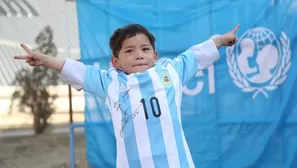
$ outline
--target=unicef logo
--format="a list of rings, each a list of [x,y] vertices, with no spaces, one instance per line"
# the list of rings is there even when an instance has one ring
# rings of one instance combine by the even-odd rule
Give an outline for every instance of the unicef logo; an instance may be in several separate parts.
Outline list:
[[[234,82],[243,92],[254,92],[253,97],[254,99],[261,92],[267,99],[268,97],[267,92],[277,89],[279,85],[285,81],[287,77],[287,72],[289,71],[291,64],[290,60],[291,58],[290,41],[287,35],[283,32],[281,32],[281,37],[279,40],[272,31],[266,28],[262,27],[258,27],[249,30],[242,35],[238,41],[237,45],[227,48],[226,52],[227,58],[228,71]]]

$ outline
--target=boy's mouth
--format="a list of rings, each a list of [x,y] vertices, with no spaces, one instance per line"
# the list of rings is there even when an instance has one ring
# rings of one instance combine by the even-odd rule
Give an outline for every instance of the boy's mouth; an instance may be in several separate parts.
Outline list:
[[[131,67],[142,66],[146,66],[148,64],[136,64]]]

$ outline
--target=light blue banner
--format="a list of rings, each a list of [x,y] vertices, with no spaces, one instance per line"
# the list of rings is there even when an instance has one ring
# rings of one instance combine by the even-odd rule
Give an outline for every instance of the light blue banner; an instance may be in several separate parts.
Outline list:
[[[225,33],[233,28],[237,24],[242,25],[237,33],[240,41],[233,47],[225,47],[220,49],[221,59],[204,71],[197,72],[196,76],[185,86],[182,105],[182,117],[184,130],[196,167],[203,168],[297,168],[297,162],[297,5],[297,0],[193,0],[189,1],[169,0],[153,0],[149,1],[139,0],[77,0],[81,55],[81,60],[85,63],[99,66],[104,69],[109,68],[111,52],[109,48],[109,39],[115,29],[131,23],[138,23],[147,27],[156,37],[156,46],[161,59],[173,58],[192,45],[206,40],[212,36]],[[91,166],[100,167],[115,167],[116,153],[115,140],[109,112],[103,101],[92,95],[86,94],[86,101],[85,114],[87,123],[100,123],[86,126],[86,131],[88,160]]]

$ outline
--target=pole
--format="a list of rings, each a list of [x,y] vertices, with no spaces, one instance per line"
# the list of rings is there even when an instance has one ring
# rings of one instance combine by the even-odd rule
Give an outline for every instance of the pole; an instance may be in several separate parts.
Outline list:
[[[68,91],[69,95],[68,93],[69,101],[69,121],[71,125],[73,122],[73,116],[72,101],[72,94],[71,87],[72,86],[68,85]]]

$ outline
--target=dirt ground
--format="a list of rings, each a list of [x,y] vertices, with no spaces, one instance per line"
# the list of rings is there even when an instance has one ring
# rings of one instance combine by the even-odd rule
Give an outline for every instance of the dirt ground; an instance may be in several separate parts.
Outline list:
[[[69,151],[68,140],[69,142],[68,134],[50,134],[46,135],[34,136],[29,137],[7,138],[0,138],[0,168],[70,168],[69,155]],[[80,133],[76,135],[76,162],[77,168],[88,168],[86,158],[85,143],[84,134]]]

